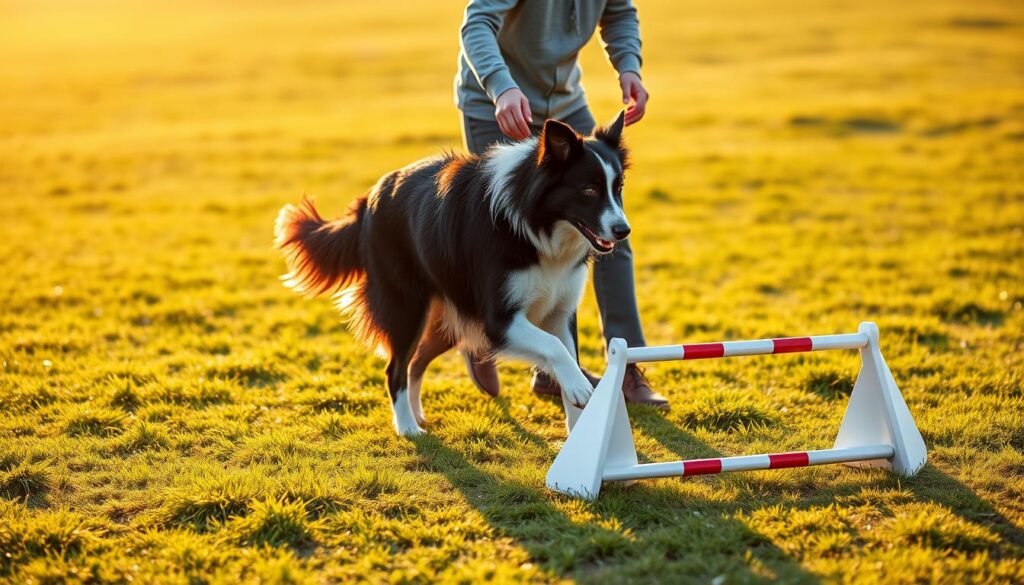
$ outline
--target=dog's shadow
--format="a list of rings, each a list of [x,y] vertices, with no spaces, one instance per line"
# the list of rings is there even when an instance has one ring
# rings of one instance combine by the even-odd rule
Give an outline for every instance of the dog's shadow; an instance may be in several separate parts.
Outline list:
[[[607,486],[596,502],[583,502],[545,490],[543,479],[521,470],[497,471],[505,461],[474,462],[478,455],[449,444],[435,435],[429,434],[412,439],[422,466],[441,474],[486,521],[495,532],[513,540],[526,551],[533,563],[560,577],[583,577],[600,581],[603,570],[613,568],[642,581],[675,582],[683,570],[689,579],[709,581],[721,575],[726,582],[765,582],[777,579],[800,583],[816,583],[820,581],[769,540],[732,516],[733,509],[723,509],[705,499],[681,499],[678,491],[652,483],[640,483],[629,487]],[[532,458],[542,458],[545,470],[556,454],[552,444],[522,426],[508,409],[507,398],[498,398],[503,423],[508,424]],[[713,449],[677,429],[679,445],[694,449],[690,456],[714,456]],[[655,414],[656,424],[672,425]]]

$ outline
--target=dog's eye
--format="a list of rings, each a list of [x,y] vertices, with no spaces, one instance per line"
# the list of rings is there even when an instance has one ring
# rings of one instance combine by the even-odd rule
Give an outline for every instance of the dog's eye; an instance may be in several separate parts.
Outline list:
[[[583,194],[589,197],[596,197],[597,195],[597,191],[594,187],[590,186],[588,186],[583,189]]]

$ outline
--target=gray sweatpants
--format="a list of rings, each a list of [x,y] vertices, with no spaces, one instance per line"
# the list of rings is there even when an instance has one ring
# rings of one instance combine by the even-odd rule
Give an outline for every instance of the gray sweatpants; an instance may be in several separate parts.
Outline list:
[[[633,275],[633,257],[629,239],[618,243],[612,253],[599,256],[594,261],[593,278],[595,294],[601,317],[603,332],[606,341],[616,337],[625,339],[629,347],[646,346],[640,322]],[[496,120],[482,120],[463,116],[463,135],[466,148],[471,153],[479,155],[495,143],[512,141],[501,132]],[[582,108],[561,119],[581,133],[588,134],[595,128],[595,121],[588,108]],[[531,128],[534,134],[539,134],[543,127],[538,125]]]

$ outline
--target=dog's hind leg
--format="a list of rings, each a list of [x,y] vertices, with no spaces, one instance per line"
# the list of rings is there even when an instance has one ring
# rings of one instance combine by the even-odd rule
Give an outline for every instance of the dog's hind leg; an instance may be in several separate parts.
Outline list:
[[[423,434],[424,430],[420,427],[411,401],[408,372],[408,367],[414,347],[415,341],[421,331],[417,330],[414,335],[396,340],[396,344],[392,346],[393,354],[387,368],[387,382],[393,410],[393,424],[398,433],[405,436],[412,436]]]
[[[427,368],[432,361],[453,347],[454,343],[450,336],[442,326],[444,311],[442,303],[434,303],[431,308],[426,327],[409,365],[408,376],[409,401],[415,418],[420,425],[426,424],[421,401],[421,391],[423,376]]]
[[[385,339],[390,350],[390,360],[386,370],[387,384],[392,405],[394,427],[401,436],[413,436],[423,434],[424,430],[419,426],[410,401],[409,376],[409,365],[416,346],[421,337],[427,317],[428,305],[425,299],[413,297],[397,288],[378,284],[367,289],[367,300],[375,325]]]

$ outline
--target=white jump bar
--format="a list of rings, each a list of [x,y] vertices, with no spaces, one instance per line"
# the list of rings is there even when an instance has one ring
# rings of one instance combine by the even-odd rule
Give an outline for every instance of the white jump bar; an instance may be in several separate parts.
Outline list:
[[[701,475],[728,472],[773,469],[888,459],[894,456],[895,451],[893,445],[871,445],[865,446],[798,452],[768,454],[644,464],[621,468],[607,468],[602,477],[603,481],[620,481],[666,477]]]
[[[864,333],[845,334],[735,341],[640,347],[631,347],[626,350],[626,362],[633,363],[659,361],[704,359],[741,356],[804,352],[837,349],[857,349],[865,347],[868,343],[868,336]]]

